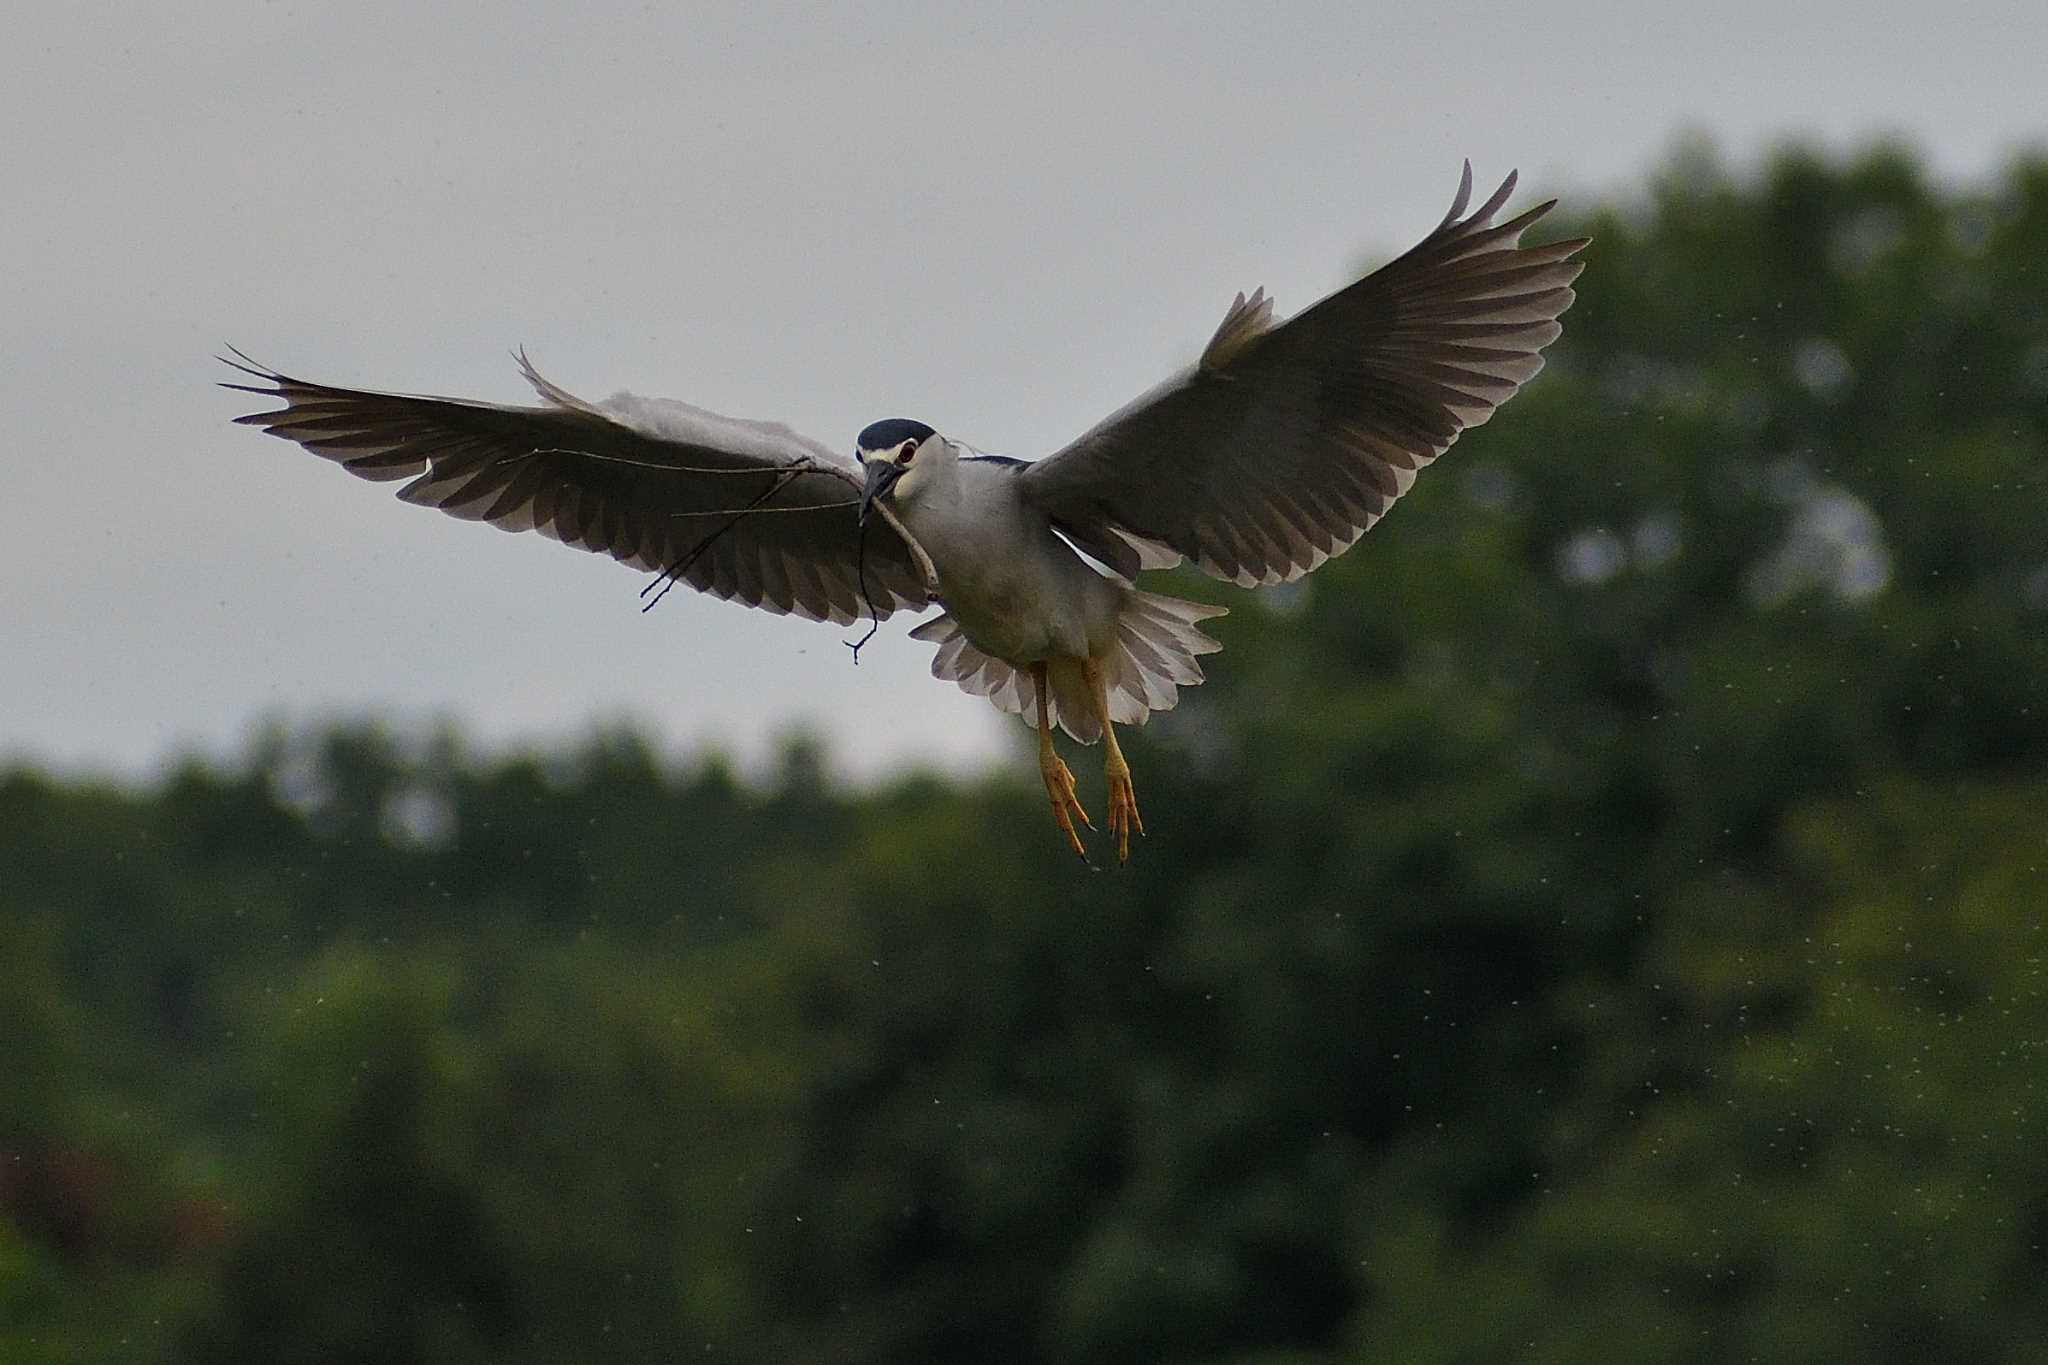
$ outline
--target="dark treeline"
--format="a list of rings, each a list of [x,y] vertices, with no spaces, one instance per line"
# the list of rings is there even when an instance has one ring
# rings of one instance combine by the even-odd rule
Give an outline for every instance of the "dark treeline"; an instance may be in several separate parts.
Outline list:
[[[2020,162],[1989,186],[1942,189],[1897,151],[1841,162],[1792,151],[1743,176],[1686,152],[1635,202],[1587,217],[1589,270],[1549,372],[1494,425],[1463,441],[1359,549],[1293,589],[1256,594],[1176,580],[1232,607],[1210,681],[1131,742],[1150,834],[1124,873],[1080,869],[1054,832],[1028,761],[969,784],[919,778],[850,791],[799,743],[769,781],[665,764],[631,733],[542,756],[479,759],[454,736],[396,738],[374,725],[262,736],[234,766],[188,765],[143,790],[0,772],[0,1360],[1117,1362],[2039,1360],[2048,1317],[2048,161]],[[1099,803],[1096,754],[1073,763]]]

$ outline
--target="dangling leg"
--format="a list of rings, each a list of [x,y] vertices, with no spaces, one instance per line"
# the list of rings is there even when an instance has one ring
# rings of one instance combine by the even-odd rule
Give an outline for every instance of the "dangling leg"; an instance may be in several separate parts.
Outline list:
[[[1049,707],[1049,686],[1046,663],[1040,662],[1030,666],[1036,690],[1039,737],[1039,765],[1055,819],[1077,854],[1086,862],[1086,850],[1072,820],[1076,816],[1092,830],[1092,822],[1078,800],[1074,778],[1055,750],[1052,738]]]
[[[1105,774],[1107,785],[1107,827],[1117,840],[1119,863],[1128,861],[1129,835],[1134,827],[1141,836],[1144,832],[1130,778],[1130,771],[1114,735],[1107,698],[1107,684],[1101,665],[1091,658],[1082,662],[1091,700],[1101,728],[1105,750]]]

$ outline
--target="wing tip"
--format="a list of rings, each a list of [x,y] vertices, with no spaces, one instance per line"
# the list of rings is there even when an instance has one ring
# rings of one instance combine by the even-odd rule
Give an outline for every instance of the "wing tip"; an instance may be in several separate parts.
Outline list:
[[[223,346],[234,358],[216,353],[213,358],[219,362],[246,375],[274,384],[281,384],[288,381],[288,377],[278,371],[264,365],[231,343],[223,342]],[[238,387],[233,385],[223,384],[223,387]]]
[[[1261,285],[1248,296],[1241,291],[1236,294],[1232,304],[1199,358],[1198,365],[1202,370],[1213,371],[1225,365],[1250,343],[1272,329],[1273,302]]]
[[[1519,169],[1511,169],[1494,193],[1467,219],[1467,224],[1475,228],[1482,227],[1490,223],[1493,217],[1506,203],[1513,193],[1519,181]]]
[[[1457,221],[1469,202],[1473,181],[1473,175],[1471,162],[1468,156],[1463,161],[1463,165],[1459,185],[1450,208],[1436,230],[1440,232]]]
[[[1452,229],[1479,229],[1485,227],[1511,196],[1519,182],[1519,169],[1511,169],[1499,186],[1477,209],[1468,213],[1474,181],[1471,160],[1464,158],[1458,190],[1448,211],[1432,235],[1436,236]]]
[[[543,401],[557,408],[568,411],[600,416],[604,415],[596,406],[564,389],[541,374],[531,361],[523,344],[511,352],[523,377]]]
[[[213,358],[243,375],[263,382],[256,384],[217,380],[216,386],[226,390],[251,394],[261,398],[283,402],[286,407],[239,415],[230,419],[233,423],[263,427],[270,434],[278,434],[273,425],[292,410],[292,400],[287,389],[295,382],[280,372],[270,369],[231,343],[222,342],[223,347],[236,358],[218,354]]]

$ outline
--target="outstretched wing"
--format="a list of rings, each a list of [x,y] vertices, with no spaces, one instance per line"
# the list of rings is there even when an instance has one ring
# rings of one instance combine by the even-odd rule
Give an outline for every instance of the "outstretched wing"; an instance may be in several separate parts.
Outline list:
[[[521,353],[518,363],[546,405],[527,407],[355,390],[307,382],[261,367],[236,351],[244,363],[226,362],[261,382],[224,386],[281,400],[284,408],[236,418],[294,442],[368,480],[412,479],[398,494],[403,500],[514,531],[531,530],[650,572],[673,572],[695,589],[777,613],[849,624],[865,611],[855,508],[862,484],[857,465],[780,424],[730,419],[680,402],[622,394],[593,405],[540,377]],[[867,536],[865,582],[876,614],[925,606],[930,596],[912,550],[891,526],[877,522]]]
[[[1452,208],[1438,228],[1409,252],[1280,326],[1272,326],[1270,300],[1240,296],[1196,365],[1019,474],[1024,494],[1077,543],[1127,576],[1162,562],[1159,546],[1192,559],[1209,574],[1250,586],[1296,579],[1353,545],[1463,429],[1481,424],[1543,366],[1541,350],[1559,335],[1584,238],[1522,248],[1519,236],[1555,204],[1548,201],[1496,227],[1491,220],[1513,191],[1515,175],[1467,218],[1472,173],[1468,161]]]

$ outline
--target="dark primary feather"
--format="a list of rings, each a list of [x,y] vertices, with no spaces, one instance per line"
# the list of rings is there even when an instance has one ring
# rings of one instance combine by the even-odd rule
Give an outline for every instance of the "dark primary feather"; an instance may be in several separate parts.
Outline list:
[[[1498,226],[1491,222],[1514,188],[1514,174],[1469,218],[1470,163],[1444,222],[1412,250],[1276,328],[1263,293],[1237,300],[1197,365],[1122,410],[1021,475],[1025,496],[1105,562],[1127,575],[1158,560],[1141,555],[1131,538],[1164,544],[1213,575],[1249,586],[1295,579],[1354,544],[1462,430],[1482,423],[1542,367],[1541,350],[1562,331],[1556,319],[1571,304],[1584,238],[1522,248],[1519,236],[1555,204],[1547,201]]]
[[[302,445],[367,480],[411,479],[400,498],[507,530],[531,530],[653,573],[669,569],[709,540],[682,580],[712,595],[773,611],[849,624],[863,613],[854,507],[861,484],[853,463],[777,424],[739,421],[679,403],[623,395],[592,405],[559,389],[518,359],[547,406],[518,407],[439,397],[371,392],[312,383],[261,367],[239,353],[229,364],[261,382],[224,386],[282,400],[284,407],[235,419]],[[866,581],[878,614],[927,604],[925,582],[902,539],[884,524],[868,536]],[[783,485],[753,513],[733,516],[779,483]]]

